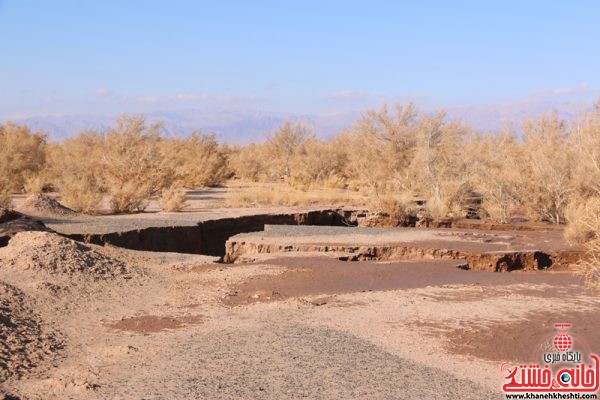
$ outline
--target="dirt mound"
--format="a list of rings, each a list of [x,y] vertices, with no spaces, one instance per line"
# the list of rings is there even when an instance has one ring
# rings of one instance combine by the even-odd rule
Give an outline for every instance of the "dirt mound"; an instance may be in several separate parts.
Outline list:
[[[11,239],[6,247],[0,248],[0,265],[20,270],[29,269],[71,275],[77,273],[84,273],[95,278],[104,278],[122,274],[128,272],[123,262],[107,256],[82,244],[50,232],[19,232]]]
[[[62,205],[55,199],[45,194],[32,194],[16,209],[22,213],[40,216],[58,217],[75,216],[80,214]]]
[[[19,289],[0,281],[0,383],[13,376],[20,377],[27,371],[39,365],[42,360],[52,357],[62,346],[57,337],[46,329],[27,303],[26,296]]]

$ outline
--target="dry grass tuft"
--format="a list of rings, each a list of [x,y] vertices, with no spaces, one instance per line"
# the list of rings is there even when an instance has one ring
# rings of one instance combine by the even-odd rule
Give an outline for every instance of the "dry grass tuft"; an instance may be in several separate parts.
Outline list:
[[[178,212],[185,208],[186,202],[186,193],[184,189],[177,188],[173,186],[172,187],[166,188],[161,191],[161,195],[159,201],[161,207],[163,211],[170,212]]]
[[[285,184],[257,184],[253,185],[246,185],[233,189],[226,200],[226,206],[238,208],[281,206],[338,206],[347,205],[364,206],[365,202],[364,198],[352,195],[347,190],[333,189],[329,189],[311,190],[307,191],[295,189]]]

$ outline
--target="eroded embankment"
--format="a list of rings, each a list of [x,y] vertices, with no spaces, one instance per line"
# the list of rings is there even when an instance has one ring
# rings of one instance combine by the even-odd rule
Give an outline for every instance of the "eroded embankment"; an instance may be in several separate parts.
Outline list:
[[[354,212],[335,210],[320,210],[300,213],[278,214],[266,214],[217,219],[199,222],[194,226],[151,227],[135,230],[102,234],[70,234],[65,236],[75,240],[101,245],[108,244],[134,250],[199,254],[215,256],[225,256],[225,242],[232,236],[242,233],[262,231],[267,224],[280,225],[310,225],[347,226]]]
[[[448,259],[462,260],[460,267],[465,269],[497,272],[517,270],[545,270],[551,268],[555,270],[566,269],[581,258],[583,253],[580,249],[572,248],[563,242],[560,235],[547,233],[538,233],[500,234],[488,231],[425,230],[405,229],[391,230],[363,229],[359,228],[343,231],[330,230],[321,233],[317,227],[310,232],[305,226],[300,233],[288,228],[286,233],[282,228],[267,226],[267,232],[259,232],[252,234],[234,236],[227,241],[224,262],[251,262],[262,259],[265,254],[303,253],[307,254],[330,253],[343,260],[356,261],[378,260],[386,261]]]

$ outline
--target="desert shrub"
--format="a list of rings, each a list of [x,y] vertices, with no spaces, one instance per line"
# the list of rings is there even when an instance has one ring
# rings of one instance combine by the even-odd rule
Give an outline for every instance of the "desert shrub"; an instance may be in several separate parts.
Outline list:
[[[59,145],[51,147],[48,153],[49,161],[48,174],[53,177],[53,183],[60,193],[62,202],[70,208],[78,212],[93,213],[97,211],[105,190],[104,184],[102,159],[104,150],[104,138],[102,134],[97,132],[84,132],[75,137],[65,140]]]
[[[83,132],[77,136],[50,147],[48,167],[44,173],[59,191],[65,203],[74,210],[89,213],[97,210],[104,195],[108,196],[112,212],[125,213],[143,211],[152,196],[160,195],[165,208],[173,211],[182,207],[185,199],[177,188],[211,186],[221,184],[230,174],[227,163],[228,148],[218,144],[214,135],[193,134],[189,137],[180,139],[172,138],[166,139],[161,137],[161,124],[147,124],[144,116],[133,116],[123,115],[116,122],[114,127],[108,128],[106,132]]]
[[[586,199],[590,197],[600,197],[600,100],[596,103],[592,112],[582,115],[573,126],[569,144],[577,158],[573,165],[573,184],[576,194],[581,198]]]
[[[186,199],[186,193],[183,189],[172,186],[171,187],[162,189],[159,201],[159,203],[163,211],[172,212],[176,212],[180,211],[185,207]]]
[[[229,160],[229,165],[235,177],[248,181],[255,182],[267,177],[267,166],[268,162],[266,154],[266,146],[263,144],[250,144],[239,148],[234,149],[230,155]]]
[[[292,170],[294,160],[303,150],[305,143],[309,140],[314,138],[307,128],[299,124],[294,125],[290,122],[286,122],[272,135],[267,139],[266,148],[266,154],[268,158],[268,167],[270,176],[276,179],[290,179],[295,171]]]
[[[569,206],[566,213],[568,220],[568,224],[565,230],[565,237],[572,243],[582,244],[586,250],[587,256],[574,265],[575,273],[584,277],[587,285],[600,290],[600,197],[590,197],[586,200],[580,201],[573,201]]]
[[[465,140],[469,132],[468,128],[458,121],[445,122],[446,117],[444,112],[440,112],[434,115],[420,117],[414,156],[409,166],[409,182],[407,186],[427,199],[426,206],[429,214],[435,218],[442,218],[448,215],[461,216],[464,212],[465,199],[471,192],[471,168],[464,155]]]
[[[596,235],[600,235],[600,197],[591,197],[584,200],[575,197],[566,209],[565,213],[567,224],[564,233],[566,239],[573,244],[580,244],[589,242],[600,238]]]
[[[412,217],[416,216],[419,208],[412,194],[408,192],[399,193],[395,193],[385,190],[381,193],[374,192],[369,198],[368,204],[369,208],[381,212],[390,218],[397,221],[406,222]]]
[[[25,182],[27,178],[36,174],[42,169],[45,163],[46,134],[41,132],[32,133],[26,126],[18,126],[10,123],[5,125],[0,125],[0,174],[5,180],[4,186],[6,190],[13,192],[21,192],[24,188]]]
[[[227,159],[227,151],[217,143],[215,134],[203,135],[196,131],[189,137],[181,139],[167,139],[161,141],[162,175],[164,181],[160,186],[166,186],[173,185],[192,188],[216,186],[223,183],[230,174]]]
[[[164,185],[166,175],[172,174],[163,163],[159,147],[160,137],[162,126],[158,124],[147,125],[145,116],[132,116],[122,115],[116,122],[116,126],[107,130],[104,139],[104,153],[102,157],[102,169],[107,192],[110,196],[110,205],[113,212],[122,213],[129,213],[144,210],[148,204],[148,199]]]
[[[523,134],[524,138],[523,149],[527,157],[521,160],[523,167],[520,173],[521,179],[521,202],[531,216],[536,219],[549,221],[557,224],[565,222],[565,211],[573,191],[572,179],[575,160],[572,148],[569,144],[569,136],[566,124],[558,118],[557,113],[547,116],[542,116],[538,121],[527,121],[523,126]]]
[[[411,103],[405,106],[397,105],[394,113],[390,113],[386,105],[379,110],[368,110],[341,140],[348,152],[346,174],[354,182],[350,185],[367,187],[372,196],[383,198],[388,197],[392,199],[400,193],[409,192],[425,199],[431,208],[430,214],[441,217],[452,212],[459,214],[464,198],[470,191],[470,168],[462,154],[465,139],[469,131],[467,127],[456,121],[446,121],[445,112],[440,112],[433,115],[419,114]]]
[[[345,187],[345,180],[343,172],[347,157],[346,153],[333,141],[328,142],[314,139],[309,139],[302,144],[290,162],[291,166],[290,170],[289,183],[294,187],[299,189],[320,188],[341,188]]]
[[[520,205],[521,175],[520,161],[524,156],[520,145],[513,131],[505,131],[496,135],[476,136],[467,146],[464,153],[468,158],[474,172],[472,179],[474,191],[482,195],[482,201],[480,214],[495,222],[508,223],[514,209]]]
[[[583,276],[587,285],[593,288],[600,290],[600,240],[594,240],[586,244],[588,256],[587,258],[575,264],[574,269],[576,274]]]
[[[355,186],[363,187],[370,192],[380,194],[385,190],[391,190],[397,192],[407,191],[408,167],[414,155],[418,127],[416,121],[417,115],[413,105],[409,104],[405,106],[397,105],[394,113],[390,113],[386,104],[379,110],[369,110],[365,112],[353,127],[340,137],[341,147],[346,149],[348,156],[345,174],[354,181]]]
[[[37,174],[35,175],[31,175],[26,177],[24,181],[24,191],[29,194],[38,194],[43,192],[47,184],[42,175]]]

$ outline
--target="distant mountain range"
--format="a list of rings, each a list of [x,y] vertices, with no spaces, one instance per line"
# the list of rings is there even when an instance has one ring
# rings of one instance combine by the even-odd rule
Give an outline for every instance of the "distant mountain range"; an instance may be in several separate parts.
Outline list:
[[[295,115],[291,114],[239,111],[215,111],[188,110],[175,112],[153,112],[145,113],[149,122],[162,121],[164,129],[165,136],[184,136],[198,130],[204,133],[215,132],[219,141],[237,144],[244,144],[262,141],[275,130],[286,121],[299,122],[308,127],[320,137],[327,138],[349,126],[358,118],[359,114],[352,112],[328,115]],[[33,130],[43,130],[49,133],[50,139],[55,140],[60,140],[78,133],[84,130],[102,130],[113,124],[117,116],[68,115],[66,116],[45,116],[25,118],[12,121],[18,124],[24,124]]]
[[[285,121],[300,122],[311,129],[319,137],[328,138],[351,126],[360,116],[359,112],[354,111],[325,115],[308,115],[285,113],[275,113],[256,111],[224,110],[197,110],[157,111],[145,113],[149,122],[163,121],[166,136],[184,136],[198,130],[204,133],[215,132],[219,141],[235,144],[245,144],[253,142],[261,142]],[[589,103],[579,102],[569,102],[532,101],[515,104],[494,105],[475,107],[456,107],[447,109],[449,118],[459,118],[480,131],[499,131],[507,125],[511,125],[518,131],[521,123],[524,119],[536,117],[544,113],[557,111],[562,119],[570,120],[591,107]],[[117,115],[100,116],[96,115],[67,115],[63,116],[43,116],[18,119],[12,122],[28,125],[32,130],[43,130],[48,132],[51,140],[60,140],[86,130],[102,130],[114,123]]]

